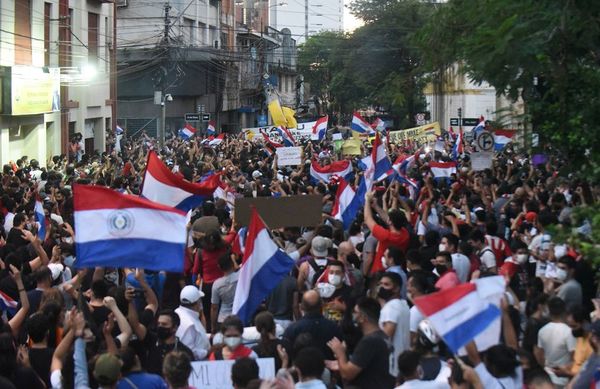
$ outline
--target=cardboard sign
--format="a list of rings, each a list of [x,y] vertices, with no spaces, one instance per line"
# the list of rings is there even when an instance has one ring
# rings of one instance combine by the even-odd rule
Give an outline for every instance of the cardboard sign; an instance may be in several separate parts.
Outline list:
[[[243,226],[247,226],[250,220],[251,206],[255,206],[258,212],[268,227],[272,229],[284,227],[313,227],[321,223],[322,209],[322,196],[318,195],[274,197],[237,198],[235,202],[235,207],[236,211],[235,218],[237,223]]]
[[[437,137],[441,135],[441,131],[440,126],[438,122],[432,123],[417,127],[398,131],[393,131],[389,132],[390,142],[397,144],[400,144],[409,140],[422,144],[423,143],[436,141]]]
[[[280,147],[276,149],[277,158],[277,162],[278,166],[294,166],[302,164],[302,147]]]
[[[221,360],[217,361],[200,361],[192,362],[192,371],[189,377],[189,386],[198,388],[209,389],[233,389],[233,384],[231,380],[231,368],[235,361],[233,360]],[[256,359],[259,369],[259,377],[262,379],[271,379],[275,377],[275,367],[274,358],[260,358]]]
[[[335,133],[333,134],[332,135],[332,140],[336,141],[337,140],[342,140],[343,138],[342,134],[340,133]]]
[[[487,169],[491,169],[492,167],[493,152],[474,152],[470,154],[472,170],[475,171],[481,171]]]

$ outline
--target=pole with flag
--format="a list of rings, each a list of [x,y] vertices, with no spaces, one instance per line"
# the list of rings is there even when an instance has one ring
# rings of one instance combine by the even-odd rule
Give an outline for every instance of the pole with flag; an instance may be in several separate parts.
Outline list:
[[[238,282],[235,293],[232,310],[246,325],[250,322],[256,310],[261,303],[290,271],[294,265],[294,261],[273,242],[267,228],[255,208],[252,208],[250,222],[245,240],[243,261],[239,273]]]

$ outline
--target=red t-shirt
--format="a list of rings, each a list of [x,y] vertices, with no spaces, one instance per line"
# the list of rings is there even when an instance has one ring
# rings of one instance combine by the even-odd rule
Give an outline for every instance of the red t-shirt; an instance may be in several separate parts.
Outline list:
[[[229,251],[229,247],[236,235],[235,231],[229,233],[223,237],[225,244],[221,249],[210,251],[202,249],[201,254],[201,264],[200,261],[200,257],[197,253],[195,260],[193,274],[200,274],[200,265],[202,268],[202,278],[205,283],[211,283],[224,275],[224,273],[218,268],[218,260],[221,256]]]
[[[378,240],[378,243],[375,255],[369,274],[374,274],[380,271],[384,271],[381,259],[388,247],[392,246],[397,247],[405,251],[407,250],[409,244],[410,236],[408,232],[405,228],[402,228],[400,232],[394,232],[378,225],[376,225],[372,231],[373,236]]]

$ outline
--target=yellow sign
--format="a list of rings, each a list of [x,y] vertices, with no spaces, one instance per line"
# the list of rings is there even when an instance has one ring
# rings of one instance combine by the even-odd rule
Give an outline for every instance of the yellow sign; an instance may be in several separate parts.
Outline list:
[[[348,139],[343,143],[341,148],[342,152],[342,155],[360,155],[362,154],[361,147],[362,144],[360,140],[352,139]]]
[[[60,69],[56,68],[42,68],[26,66],[13,66],[11,70],[11,95],[12,115],[25,115],[46,113],[60,110]]]
[[[390,142],[398,144],[398,143],[402,143],[408,140],[415,142],[421,143],[425,143],[431,141],[435,141],[441,134],[440,124],[437,122],[432,123],[417,127],[398,131],[393,131],[389,133]]]

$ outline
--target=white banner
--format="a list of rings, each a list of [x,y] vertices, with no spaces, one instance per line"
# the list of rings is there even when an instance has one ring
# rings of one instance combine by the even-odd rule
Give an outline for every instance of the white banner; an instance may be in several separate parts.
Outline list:
[[[302,164],[302,147],[280,147],[276,149],[277,157],[277,166],[296,166]]]
[[[219,361],[200,361],[192,362],[192,372],[189,378],[189,386],[198,388],[209,389],[233,389],[233,385],[231,379],[231,368],[235,361],[233,360],[223,360]],[[275,367],[274,358],[260,358],[255,360],[259,367],[259,377],[262,379],[271,379],[275,377]]]
[[[473,171],[481,171],[487,169],[491,169],[492,167],[493,152],[472,152],[470,155],[471,162],[471,166]]]
[[[266,127],[262,127],[248,128],[242,129],[246,139],[250,140],[256,136],[260,136],[261,130],[266,133],[269,137],[271,141],[278,143],[282,143],[282,140],[276,126],[270,126]],[[298,123],[298,128],[292,128],[288,129],[296,141],[310,140],[311,135],[313,126],[315,125],[316,121],[312,121],[314,122]]]

